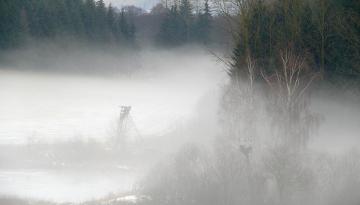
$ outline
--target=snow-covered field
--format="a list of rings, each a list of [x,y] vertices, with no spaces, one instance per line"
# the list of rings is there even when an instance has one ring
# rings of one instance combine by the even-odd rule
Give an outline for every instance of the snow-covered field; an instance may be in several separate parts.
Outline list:
[[[54,139],[63,139],[77,137],[103,139],[109,136],[109,133],[118,119],[121,105],[128,105],[132,106],[131,114],[138,129],[144,136],[161,134],[176,123],[188,119],[196,106],[198,101],[206,94],[219,88],[221,83],[226,77],[221,67],[210,54],[204,52],[188,55],[173,53],[159,52],[154,56],[148,52],[140,56],[138,64],[141,74],[134,74],[130,76],[110,77],[79,76],[67,74],[55,74],[21,71],[0,70],[0,144],[15,143],[23,143],[29,140],[41,139],[50,141]],[[127,65],[117,65],[120,68]]]
[[[132,185],[135,181],[136,173],[124,172],[120,170],[116,171],[115,170],[109,171],[104,170],[98,171],[81,172],[54,170],[0,170],[0,195],[11,196],[18,196],[23,198],[37,199],[60,202],[77,202],[104,197],[111,193],[118,193],[130,190]]]
[[[190,54],[161,52],[142,51],[139,55],[139,61],[134,63],[140,71],[131,75],[101,76],[87,75],[83,76],[68,74],[37,72],[26,70],[20,71],[9,68],[0,71],[0,142],[2,146],[9,144],[22,144],[38,142],[52,142],[68,140],[93,138],[100,141],[104,141],[111,137],[119,116],[121,105],[132,105],[131,115],[142,137],[160,136],[168,132],[180,123],[192,118],[199,101],[206,95],[219,89],[225,78],[225,74],[221,65],[215,62],[214,57],[203,51]],[[100,171],[89,170],[85,173],[76,171],[24,169],[10,169],[0,170],[0,195],[7,195],[56,201],[80,201],[103,197],[111,193],[116,193],[130,190],[138,175],[131,170],[124,170],[121,164],[119,168],[111,171],[104,170]],[[112,68],[118,66],[119,70],[128,65],[121,65],[111,64]],[[109,62],[104,62],[105,69]]]

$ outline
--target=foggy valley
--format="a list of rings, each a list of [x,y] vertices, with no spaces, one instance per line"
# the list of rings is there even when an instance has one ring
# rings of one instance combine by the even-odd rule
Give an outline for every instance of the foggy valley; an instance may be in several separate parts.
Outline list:
[[[360,26],[360,5],[357,1],[333,0],[277,0],[273,1],[251,0],[238,1],[196,0],[164,1],[42,0],[1,0],[0,5],[0,205],[126,205],[130,204],[151,205],[239,205],[330,205],[334,204],[355,205],[360,204]]]
[[[2,179],[1,193],[7,195],[18,195],[25,197],[64,201],[80,201],[103,197],[115,191],[130,191],[136,176],[142,176],[149,166],[179,147],[187,141],[194,141],[193,137],[209,140],[211,134],[218,132],[216,127],[206,128],[207,125],[214,126],[218,93],[226,78],[224,68],[212,55],[198,47],[189,47],[169,51],[158,49],[146,49],[135,54],[141,61],[125,63],[125,58],[119,67],[119,60],[109,54],[86,53],[86,50],[74,52],[72,56],[60,52],[49,59],[62,59],[61,64],[55,64],[55,71],[60,66],[69,64],[73,68],[65,68],[63,73],[45,71],[54,68],[20,67],[31,63],[17,61],[19,67],[5,68],[1,71],[1,87],[6,88],[1,90],[1,120],[2,128],[0,132],[2,151]],[[121,105],[132,105],[128,140],[135,152],[140,152],[140,161],[129,162],[124,153],[108,151],[116,145],[111,145],[116,135]],[[74,67],[81,69],[94,64],[99,68],[97,71],[83,75],[70,73]],[[194,123],[203,127],[196,129],[196,136],[181,134]],[[44,153],[34,153],[28,149],[40,150]],[[74,171],[69,171],[68,166],[75,166]],[[138,66],[129,73],[128,68]],[[83,61],[92,62],[88,64],[82,64]],[[69,191],[69,186],[75,190]],[[177,60],[182,63],[174,64]],[[102,173],[106,170],[105,177]],[[78,189],[84,190],[77,193]],[[107,71],[101,72],[101,68]],[[19,147],[8,147],[14,145]]]

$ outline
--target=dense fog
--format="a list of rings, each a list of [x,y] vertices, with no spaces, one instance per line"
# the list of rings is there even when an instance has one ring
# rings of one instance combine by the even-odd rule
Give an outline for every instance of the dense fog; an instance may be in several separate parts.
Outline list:
[[[105,198],[112,194],[138,193],[140,187],[145,186],[145,192],[153,186],[161,192],[167,190],[166,186],[188,186],[183,184],[177,185],[170,177],[179,177],[183,174],[191,174],[183,177],[197,177],[197,172],[201,170],[207,175],[212,173],[216,162],[219,136],[224,134],[222,99],[228,83],[225,66],[211,53],[201,47],[187,46],[170,50],[148,48],[130,53],[122,53],[117,58],[114,54],[98,49],[94,50],[76,49],[55,52],[56,56],[49,55],[48,47],[44,50],[21,50],[6,57],[10,59],[19,58],[16,62],[2,67],[0,80],[1,90],[0,124],[2,128],[0,132],[1,151],[1,184],[0,191],[2,195],[59,202],[76,202]],[[359,99],[353,92],[344,93],[330,92],[322,86],[313,95],[310,108],[320,116],[319,128],[310,141],[310,149],[320,161],[333,159],[354,158],[350,151],[357,153],[360,116]],[[260,110],[258,135],[263,137],[262,142],[258,142],[258,155],[269,152],[268,148],[273,140],[268,136],[267,114]],[[122,105],[132,106],[130,120],[127,126],[126,137],[121,146],[115,143],[118,136],[119,117]],[[226,162],[223,172],[234,166],[241,166],[241,151],[238,161]],[[33,56],[47,55],[45,62]],[[79,70],[83,70],[87,74],[79,75]],[[89,66],[97,68],[86,72]],[[271,181],[265,186],[274,186]],[[215,176],[208,176],[211,180],[215,180]],[[235,192],[240,188],[232,187]],[[137,61],[131,60],[136,55]],[[56,70],[64,65],[63,70]],[[174,169],[172,163],[179,167]]]
[[[162,134],[168,127],[175,126],[175,121],[185,121],[192,116],[199,99],[210,93],[216,93],[226,79],[223,67],[212,55],[201,49],[192,47],[170,51],[150,49],[118,57],[113,54],[77,52],[67,54],[61,53],[46,59],[56,59],[62,63],[52,63],[55,68],[63,66],[62,73],[54,71],[52,67],[48,64],[29,67],[21,67],[32,63],[18,61],[20,69],[14,69],[6,68],[1,71],[1,85],[8,88],[1,91],[3,120],[2,124],[6,123],[7,130],[1,130],[3,138],[11,138],[8,133],[17,133],[13,138],[15,142],[23,142],[32,134],[34,138],[42,138],[44,134],[48,140],[51,138],[62,139],[76,135],[84,135],[91,138],[104,139],[108,127],[118,119],[121,105],[133,105],[132,115],[141,133],[145,135],[153,135]],[[96,67],[96,71],[87,75],[79,75],[77,69],[85,70],[92,66]],[[37,131],[38,127],[42,127],[44,122],[50,124],[49,131]],[[12,125],[16,122],[25,124],[21,130]],[[53,71],[48,73],[46,69]],[[72,73],[74,68],[76,74]]]
[[[354,0],[312,0],[272,1],[250,0],[233,1],[201,0],[136,1],[132,0],[15,0],[0,2],[0,205],[198,205],[359,205],[360,201],[360,29],[360,4]]]
[[[56,56],[50,56],[46,46],[46,50],[18,51],[7,58],[19,58],[14,65],[9,65],[1,70],[1,123],[0,139],[2,148],[1,155],[2,179],[1,193],[7,195],[17,195],[25,197],[65,201],[89,200],[95,197],[103,197],[118,190],[129,191],[135,181],[134,175],[143,174],[150,164],[155,162],[187,141],[195,141],[200,139],[209,140],[211,135],[217,132],[216,120],[218,93],[226,79],[224,68],[210,53],[198,47],[188,47],[171,50],[147,49],[129,54],[123,54],[117,57],[112,53],[99,50],[72,49],[66,52],[55,52]],[[132,106],[131,119],[127,141],[134,147],[134,152],[145,152],[135,159],[124,159],[128,153],[106,153],[116,135],[121,107],[125,105]],[[111,167],[108,174],[102,176],[105,161],[111,161],[106,165]],[[90,67],[97,67],[86,75],[78,75],[79,69],[86,71]],[[88,161],[92,169],[81,168],[83,161]],[[45,61],[41,62],[37,56],[48,55]],[[87,173],[83,180],[78,179],[79,174]],[[188,136],[188,127],[195,131]],[[67,193],[61,193],[69,188],[75,189]],[[133,54],[137,57],[136,61],[131,60]],[[62,72],[55,71],[62,66]],[[86,186],[96,186],[97,188],[86,188]],[[86,189],[77,193],[76,189]],[[135,169],[132,164],[140,167]],[[75,155],[69,154],[74,151]]]

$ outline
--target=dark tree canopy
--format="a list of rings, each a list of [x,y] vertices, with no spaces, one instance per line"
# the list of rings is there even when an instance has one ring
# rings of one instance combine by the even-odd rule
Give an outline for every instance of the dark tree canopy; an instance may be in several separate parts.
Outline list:
[[[191,4],[189,0],[182,0],[179,5],[175,4],[171,6],[170,10],[165,11],[166,15],[162,23],[158,36],[158,42],[163,45],[173,46],[176,45],[180,45],[191,42],[197,42],[206,44],[210,42],[210,38],[212,17],[209,6],[208,0],[204,0],[204,8],[203,12],[198,13],[194,14]]]
[[[133,42],[135,35],[135,29],[134,24],[130,23],[129,25],[123,23],[124,19],[120,13],[110,5],[106,6],[103,0],[10,0],[2,0],[0,3],[0,48],[12,48],[23,44],[28,39],[37,39],[39,40],[57,38],[69,36],[79,40],[89,41],[95,43],[110,43],[127,44],[129,39]],[[121,27],[126,25],[128,28]]]
[[[340,73],[348,75],[360,75],[359,65],[360,61],[360,3],[356,0],[294,0],[290,1],[286,0],[277,0],[269,2],[262,0],[251,0],[245,1],[238,19],[239,25],[239,31],[237,34],[237,44],[233,54],[233,68],[231,71],[231,76],[236,76],[246,70],[247,58],[251,57],[258,67],[265,71],[271,72],[276,68],[281,66],[279,60],[279,51],[291,47],[298,54],[306,57],[306,64],[315,71],[325,75],[335,73]]]

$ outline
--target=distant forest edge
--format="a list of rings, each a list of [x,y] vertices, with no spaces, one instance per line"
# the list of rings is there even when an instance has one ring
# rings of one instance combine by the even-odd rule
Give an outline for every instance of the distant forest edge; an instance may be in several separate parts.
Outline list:
[[[1,0],[0,5],[0,47],[4,49],[17,47],[23,45],[25,41],[30,39],[35,40],[41,40],[52,39],[66,36],[80,40],[87,40],[91,42],[109,43],[117,42],[128,43],[134,40],[135,27],[132,23],[128,21],[125,9],[118,11],[110,5],[106,6],[104,1],[85,0]]]
[[[360,1],[356,0],[215,0],[168,0],[154,6],[149,12],[134,6],[126,6],[122,8],[116,8],[105,4],[103,0],[0,0],[0,50],[7,50],[21,47],[32,41],[43,42],[61,39],[72,39],[68,42],[83,42],[90,45],[109,45],[122,48],[149,44],[165,47],[174,47],[192,43],[223,48],[227,50],[232,50],[230,75],[235,76],[242,72],[247,66],[249,58],[262,71],[269,73],[280,66],[279,52],[288,49],[305,59],[307,66],[314,71],[319,72],[324,76],[337,75],[354,77],[359,78],[360,71]]]
[[[22,47],[28,40],[36,40],[40,41],[67,38],[97,44],[107,44],[123,46],[134,46],[137,36],[141,36],[147,40],[155,42],[159,45],[180,45],[189,42],[197,41],[203,43],[210,43],[210,36],[211,22],[212,18],[207,0],[204,1],[204,9],[196,13],[193,11],[191,3],[187,0],[182,0],[179,5],[174,5],[168,8],[161,4],[156,5],[149,13],[140,8],[133,6],[126,6],[122,8],[117,8],[107,4],[102,0],[2,0],[0,3],[0,46],[1,50]],[[139,30],[146,32],[144,34],[136,34]]]

